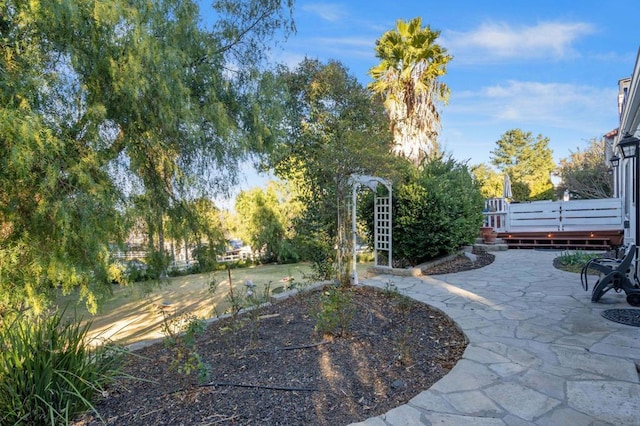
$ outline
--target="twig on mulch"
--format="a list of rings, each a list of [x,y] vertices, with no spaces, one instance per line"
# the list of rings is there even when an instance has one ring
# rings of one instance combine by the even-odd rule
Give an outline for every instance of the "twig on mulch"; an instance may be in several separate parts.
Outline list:
[[[291,391],[314,392],[319,391],[319,389],[313,388],[306,388],[286,387],[278,386],[256,385],[251,385],[239,383],[225,382],[211,382],[209,383],[200,385],[200,387],[228,386],[234,387],[251,388],[272,390]]]
[[[325,344],[329,343],[332,341],[324,341],[318,342],[313,344],[297,346],[281,347],[269,349],[262,349],[246,351],[245,354],[263,353],[283,351],[287,350],[291,350],[306,349],[316,347]]]
[[[208,423],[210,425],[224,423],[233,421],[238,420],[240,416],[237,414],[235,414],[229,417],[218,415],[216,416],[219,417],[224,417],[222,418],[221,418],[212,422]]]

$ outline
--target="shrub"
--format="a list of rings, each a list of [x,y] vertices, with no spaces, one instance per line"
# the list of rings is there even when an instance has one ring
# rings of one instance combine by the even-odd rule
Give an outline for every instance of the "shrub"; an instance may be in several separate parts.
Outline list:
[[[190,378],[195,373],[198,383],[204,383],[209,378],[210,372],[210,367],[208,363],[204,362],[200,354],[197,349],[196,337],[203,334],[206,330],[206,322],[196,316],[186,313],[176,317],[171,317],[164,311],[162,311],[163,317],[162,332],[165,336],[165,344],[169,347],[173,348],[173,360],[170,366],[182,375],[183,385],[190,384]]]
[[[561,264],[566,265],[583,265],[590,260],[596,257],[602,256],[601,254],[589,253],[581,251],[572,252],[568,251],[564,251],[558,258]]]
[[[215,248],[207,245],[203,245],[193,250],[192,255],[197,261],[198,268],[197,272],[201,273],[204,272],[210,272],[216,270],[217,266],[218,266],[217,257],[218,252]]]
[[[125,271],[127,278],[129,282],[136,282],[149,280],[150,276],[147,264],[137,259],[133,259],[126,262],[126,267]]]
[[[313,277],[320,280],[328,280],[335,276],[337,272],[334,258],[335,254],[332,248],[322,244],[317,245],[318,250],[312,253],[310,257],[312,271],[314,272]]]
[[[277,258],[278,263],[285,264],[298,263],[300,260],[300,256],[295,245],[292,240],[285,239],[280,243]]]
[[[95,393],[104,391],[104,386],[115,378],[123,351],[114,346],[106,345],[92,349],[88,347],[86,341],[89,324],[81,326],[78,321],[62,323],[62,313],[36,318],[20,316],[2,330],[3,336],[0,349],[0,424],[67,424],[77,414],[93,408],[91,401]]]
[[[585,264],[590,260],[597,257],[602,257],[606,254],[598,253],[590,253],[582,251],[570,252],[571,251],[566,251],[561,254],[557,259],[562,269],[569,272],[580,272]]]
[[[440,255],[452,253],[460,247],[473,242],[483,219],[482,212],[484,201],[479,189],[466,165],[450,159],[434,158],[425,164],[423,169],[417,172],[403,183],[394,187],[393,202],[393,256],[395,263],[415,265],[426,260]],[[369,219],[367,225],[369,235],[373,235],[372,204],[367,205]]]
[[[351,322],[355,313],[355,309],[351,291],[349,288],[343,287],[331,286],[324,290],[320,298],[320,310],[317,315],[316,330],[322,333],[331,334],[337,336],[345,336],[348,334]]]

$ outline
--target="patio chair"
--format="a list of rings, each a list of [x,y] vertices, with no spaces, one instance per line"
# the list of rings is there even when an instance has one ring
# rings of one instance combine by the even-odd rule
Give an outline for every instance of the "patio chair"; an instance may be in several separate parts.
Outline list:
[[[636,245],[630,245],[622,259],[600,258],[592,259],[583,266],[581,273],[581,281],[584,289],[588,292],[588,269],[599,271],[599,277],[593,288],[591,301],[594,303],[598,302],[603,295],[613,288],[617,292],[624,291],[627,296],[627,302],[633,306],[640,306],[640,286],[637,280],[636,274],[632,272],[631,265],[636,253]]]

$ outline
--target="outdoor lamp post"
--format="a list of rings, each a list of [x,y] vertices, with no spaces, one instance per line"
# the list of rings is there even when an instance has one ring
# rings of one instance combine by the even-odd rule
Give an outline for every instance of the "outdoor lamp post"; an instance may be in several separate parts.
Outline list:
[[[627,159],[633,158],[635,163],[635,170],[633,180],[633,190],[632,192],[635,205],[635,220],[634,224],[635,234],[635,243],[637,248],[640,241],[640,207],[638,197],[638,180],[640,176],[640,158],[638,158],[638,150],[640,142],[640,139],[628,133],[626,133],[622,139],[617,143],[624,158]]]
[[[611,169],[613,176],[614,193],[614,197],[618,198],[618,168],[620,160],[620,159],[621,158],[614,154],[610,159],[609,162],[610,160]]]

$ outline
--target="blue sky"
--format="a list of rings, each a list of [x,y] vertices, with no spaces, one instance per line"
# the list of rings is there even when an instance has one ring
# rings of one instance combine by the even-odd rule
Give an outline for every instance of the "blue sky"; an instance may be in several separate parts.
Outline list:
[[[422,17],[423,24],[442,32],[438,42],[454,56],[443,79],[451,90],[450,103],[442,108],[441,146],[459,160],[469,160],[470,164],[488,162],[496,141],[508,130],[518,128],[548,137],[556,160],[566,157],[578,147],[584,148],[590,139],[600,136],[618,126],[617,105],[618,79],[630,76],[640,44],[637,3],[631,0],[619,1],[479,1],[436,1],[368,0],[330,1],[296,0],[294,12],[297,33],[272,51],[273,60],[294,66],[306,56],[324,61],[335,59],[343,63],[363,85],[370,81],[367,71],[378,62],[374,54],[375,41],[385,32],[394,28],[396,20]]]

